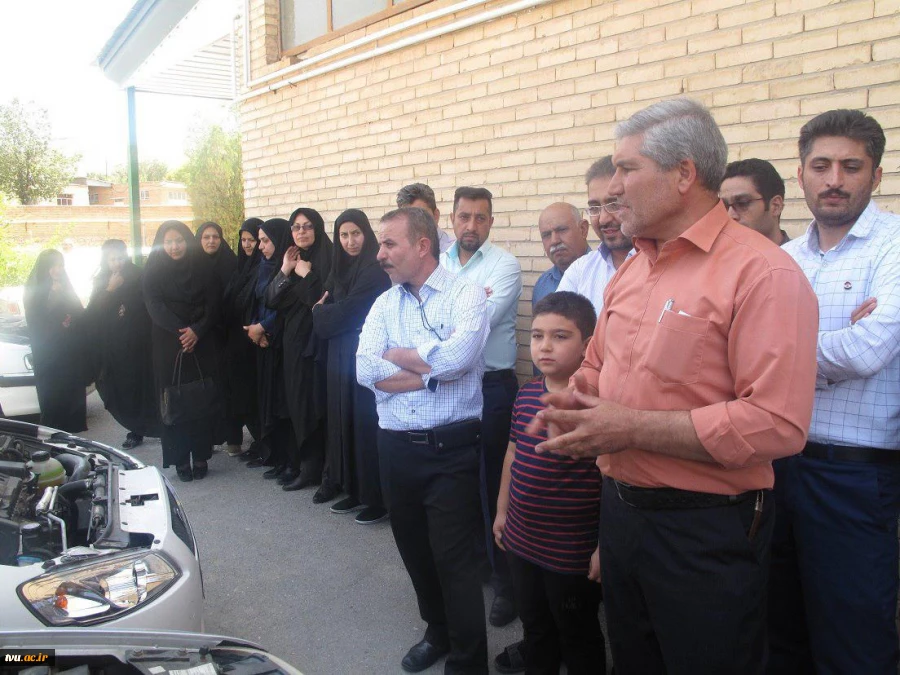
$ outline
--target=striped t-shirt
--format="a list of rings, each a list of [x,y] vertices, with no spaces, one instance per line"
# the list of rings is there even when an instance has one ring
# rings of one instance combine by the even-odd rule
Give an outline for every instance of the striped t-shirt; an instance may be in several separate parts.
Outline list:
[[[513,410],[510,439],[517,447],[511,470],[508,511],[503,541],[507,549],[547,570],[568,574],[588,574],[591,556],[598,542],[601,475],[592,459],[576,459],[550,454],[537,454],[534,450],[535,445],[546,438],[546,433],[533,437],[524,431],[536,414],[545,407],[539,398],[547,392],[543,377],[524,384],[518,392]]]

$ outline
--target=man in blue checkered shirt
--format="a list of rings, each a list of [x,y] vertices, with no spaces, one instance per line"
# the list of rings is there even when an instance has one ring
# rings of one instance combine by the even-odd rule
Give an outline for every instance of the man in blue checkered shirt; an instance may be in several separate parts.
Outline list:
[[[898,594],[898,516],[900,512],[900,217],[880,210],[871,198],[881,179],[885,136],[877,120],[856,110],[831,110],[812,119],[801,128],[799,144],[801,164],[798,177],[814,219],[805,234],[784,245],[805,272],[819,299],[820,321],[817,348],[816,397],[808,442],[802,454],[775,462],[776,519],[769,588],[770,673],[897,673],[900,652],[895,620]]]
[[[485,614],[475,536],[481,515],[479,481],[484,353],[490,327],[485,289],[440,267],[438,233],[431,212],[409,206],[390,212],[381,218],[378,260],[395,285],[376,299],[362,328],[357,355],[357,380],[375,393],[379,419],[378,447],[382,484],[395,541],[416,592],[420,613],[427,626],[424,637],[401,659],[401,667],[409,673],[424,670],[448,653],[444,673],[488,674]]]

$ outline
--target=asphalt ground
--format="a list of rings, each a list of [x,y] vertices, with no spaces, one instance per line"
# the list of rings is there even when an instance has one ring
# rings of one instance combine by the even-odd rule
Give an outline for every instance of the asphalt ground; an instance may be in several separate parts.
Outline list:
[[[252,640],[309,675],[402,673],[399,663],[406,650],[421,639],[426,628],[419,616],[413,590],[395,545],[388,522],[367,526],[355,524],[353,514],[334,515],[326,505],[312,504],[313,488],[287,493],[273,482],[262,478],[263,469],[247,469],[243,463],[218,451],[211,458],[209,474],[204,480],[181,484],[173,467],[163,470],[174,485],[198,540],[205,587],[205,631]],[[88,430],[83,436],[118,447],[126,433],[105,410],[96,392],[88,397]],[[506,645],[522,638],[519,620],[501,629],[488,626],[490,661]],[[161,467],[161,447],[157,439],[148,439],[131,453],[146,463]],[[423,673],[443,673],[443,659]],[[485,587],[485,607],[488,612],[494,594]]]

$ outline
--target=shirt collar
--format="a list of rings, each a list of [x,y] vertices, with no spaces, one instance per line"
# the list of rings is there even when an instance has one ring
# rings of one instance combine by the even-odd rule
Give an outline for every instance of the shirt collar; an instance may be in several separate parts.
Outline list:
[[[455,276],[449,272],[439,264],[422,285],[422,289],[426,288],[438,292],[445,292],[450,286]],[[405,284],[399,284],[401,292],[413,297]],[[420,288],[420,296],[422,295]]]
[[[490,250],[493,246],[489,240],[485,241],[466,263],[464,266],[459,259],[459,240],[457,239],[446,251],[447,256],[453,260],[457,264],[463,267],[487,255]]]
[[[876,221],[879,211],[874,201],[870,199],[869,203],[848,232],[844,239],[850,236],[861,239],[866,239],[873,235]],[[817,255],[820,251],[820,246],[818,234],[818,227],[816,221],[812,220],[809,225],[806,232],[806,242],[809,249]]]
[[[710,251],[715,241],[730,220],[730,219],[724,206],[720,200],[713,208],[675,239],[683,240],[692,244],[706,253]],[[649,255],[655,260],[659,253],[656,240],[643,238],[634,238],[635,248]]]

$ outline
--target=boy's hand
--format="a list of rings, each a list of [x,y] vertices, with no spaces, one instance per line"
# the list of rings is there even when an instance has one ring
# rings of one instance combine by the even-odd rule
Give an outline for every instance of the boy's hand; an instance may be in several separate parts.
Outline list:
[[[504,534],[507,515],[505,512],[498,512],[494,521],[492,531],[496,545],[502,550],[506,550],[502,542],[503,534]]]
[[[591,556],[588,579],[597,583],[601,583],[600,562],[599,544]]]

